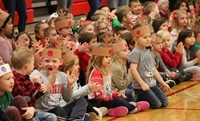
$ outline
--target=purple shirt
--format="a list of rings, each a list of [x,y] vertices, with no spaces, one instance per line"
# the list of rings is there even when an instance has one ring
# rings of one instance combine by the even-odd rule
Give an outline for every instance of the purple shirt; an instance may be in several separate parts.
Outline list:
[[[11,58],[13,51],[12,46],[8,39],[0,37],[0,56],[1,56],[3,61],[6,63],[10,64],[11,66]]]

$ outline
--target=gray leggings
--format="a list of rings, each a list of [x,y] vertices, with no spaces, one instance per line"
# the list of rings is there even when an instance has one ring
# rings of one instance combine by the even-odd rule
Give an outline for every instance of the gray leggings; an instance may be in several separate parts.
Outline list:
[[[189,72],[193,74],[200,73],[200,66],[190,66],[192,67],[188,67],[184,69],[184,72]]]
[[[69,8],[67,9],[71,9],[71,5],[72,7],[73,0],[57,0],[58,7],[64,9]]]
[[[108,6],[110,8],[118,8],[120,6],[128,6],[129,2],[129,0],[107,0]]]

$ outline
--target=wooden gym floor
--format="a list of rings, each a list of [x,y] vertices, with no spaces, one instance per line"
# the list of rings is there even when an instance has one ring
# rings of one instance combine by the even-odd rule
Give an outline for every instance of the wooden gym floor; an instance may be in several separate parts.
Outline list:
[[[166,92],[166,96],[167,95],[169,100],[169,104],[166,108],[158,109],[149,109],[149,110],[145,112],[141,112],[137,114],[130,114],[125,117],[106,117],[99,121],[200,121],[200,82],[194,81],[187,81],[189,82],[184,82],[180,84],[173,87],[171,91]]]

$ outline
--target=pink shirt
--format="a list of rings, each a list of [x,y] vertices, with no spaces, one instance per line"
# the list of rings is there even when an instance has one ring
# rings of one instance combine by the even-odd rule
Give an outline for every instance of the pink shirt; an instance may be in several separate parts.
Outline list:
[[[11,66],[11,58],[13,51],[12,46],[8,39],[0,37],[0,55],[2,58],[2,59],[5,63],[9,63]]]

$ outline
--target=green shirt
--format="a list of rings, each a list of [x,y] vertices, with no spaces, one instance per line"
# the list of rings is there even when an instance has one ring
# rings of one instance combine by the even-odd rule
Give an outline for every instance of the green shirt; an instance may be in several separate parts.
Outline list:
[[[9,106],[13,98],[12,94],[10,93],[12,92],[7,92],[2,96],[0,96],[0,109],[3,110],[7,109]]]
[[[194,47],[195,52],[196,52],[200,49],[200,45],[196,43],[195,42]]]

